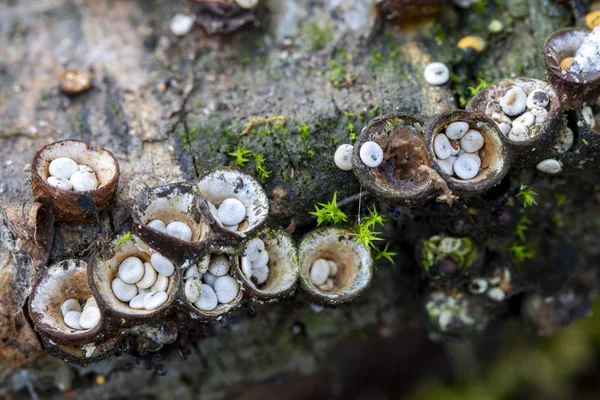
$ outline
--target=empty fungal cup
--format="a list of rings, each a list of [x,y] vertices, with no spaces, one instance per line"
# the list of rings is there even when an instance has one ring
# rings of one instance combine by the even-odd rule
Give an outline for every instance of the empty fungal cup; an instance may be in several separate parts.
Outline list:
[[[236,242],[247,237],[263,225],[269,214],[269,201],[263,188],[254,178],[237,170],[229,168],[219,168],[202,176],[197,184],[200,195],[206,199],[207,204],[204,210],[207,220],[211,225],[218,238],[227,242]]]
[[[311,232],[302,238],[299,246],[300,284],[312,301],[325,305],[335,305],[351,301],[362,293],[368,286],[372,279],[374,262],[370,251],[361,244],[356,242],[351,231],[337,228],[321,228]]]
[[[53,265],[42,271],[38,280],[33,286],[29,302],[29,314],[35,329],[40,335],[58,343],[69,345],[82,345],[104,340],[104,338],[116,334],[116,330],[106,321],[103,311],[99,309],[99,317],[97,323],[94,327],[87,329],[69,327],[66,313],[73,310],[62,307],[66,300],[74,301],[81,312],[80,302],[92,301],[93,294],[88,282],[88,264],[82,260],[70,259]]]
[[[432,166],[446,182],[451,191],[466,195],[479,193],[489,189],[499,183],[508,171],[510,162],[502,135],[493,120],[484,115],[459,110],[441,114],[432,119],[427,125],[425,137],[428,155]],[[459,139],[452,139],[456,122],[468,125]],[[447,160],[455,161],[450,165],[446,165]]]
[[[546,40],[544,49],[545,59],[545,67],[549,79],[559,95],[560,102],[564,108],[576,108],[581,106],[582,101],[600,90],[600,67],[593,71],[578,72],[572,69],[573,59],[577,57],[578,51],[592,32],[582,29],[564,29],[551,34]],[[597,53],[596,60],[591,62],[599,66]],[[600,31],[597,27],[594,35],[600,35]]]
[[[251,297],[260,301],[270,301],[284,298],[291,295],[295,289],[299,273],[298,254],[294,240],[285,230],[278,228],[266,228],[259,231],[244,245],[244,252],[240,259],[240,267],[237,271],[237,276]]]
[[[91,259],[89,266],[89,284],[100,308],[104,310],[105,314],[118,325],[127,327],[159,318],[171,312],[180,282],[180,275],[178,267],[168,259],[153,250],[139,238],[132,235],[131,239],[122,243],[113,243],[112,247],[103,252],[97,252]],[[132,279],[125,278],[124,270],[128,271],[126,259],[142,261],[143,269],[143,274]],[[147,275],[152,277],[152,286],[141,284]],[[141,295],[151,296],[149,301]]]
[[[36,153],[31,162],[31,188],[35,200],[56,207],[57,211],[57,220],[74,223],[82,223],[92,218],[97,217],[100,212],[109,205],[117,190],[119,177],[119,164],[113,154],[107,150],[100,148],[89,147],[87,143],[79,140],[70,139],[56,142],[45,146]],[[50,185],[47,179],[51,177],[49,169],[51,162],[59,158],[67,158],[74,161],[78,165],[87,166],[92,169],[96,177],[97,185],[95,189],[80,191],[67,190]]]
[[[379,199],[395,205],[417,204],[422,203],[432,198],[436,190],[428,172],[430,165],[423,136],[424,131],[422,122],[409,116],[396,115],[378,117],[371,121],[361,133],[354,146],[353,165],[354,171],[361,184],[371,193]],[[379,145],[383,151],[383,161],[376,167],[369,167],[361,160],[360,149],[366,142],[373,142]]]
[[[204,199],[198,196],[194,185],[184,183],[177,183],[153,188],[146,192],[142,192],[135,202],[132,213],[133,217],[132,228],[135,234],[152,248],[164,255],[181,263],[185,260],[199,258],[204,252],[212,231],[201,210],[199,203],[204,203]]]

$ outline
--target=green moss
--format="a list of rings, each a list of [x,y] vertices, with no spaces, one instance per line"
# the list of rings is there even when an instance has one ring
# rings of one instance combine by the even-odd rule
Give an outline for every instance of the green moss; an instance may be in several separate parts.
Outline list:
[[[308,37],[310,41],[310,46],[311,50],[316,51],[322,50],[328,42],[332,41],[333,34],[332,30],[329,26],[325,26],[321,27],[316,23],[310,22],[312,23],[307,23],[302,26],[302,33]]]

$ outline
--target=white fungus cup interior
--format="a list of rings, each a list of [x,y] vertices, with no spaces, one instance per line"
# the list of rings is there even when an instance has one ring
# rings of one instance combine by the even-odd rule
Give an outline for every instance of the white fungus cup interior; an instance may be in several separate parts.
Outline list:
[[[74,329],[66,325],[61,311],[61,307],[64,301],[70,298],[80,301],[86,301],[93,295],[88,283],[87,264],[83,260],[70,259],[53,265],[46,270],[31,296],[30,305],[30,313],[37,327],[53,336],[57,333],[70,336],[74,339],[80,336],[90,337],[90,332],[99,332],[102,327],[102,319],[96,327],[90,329],[80,330]]]
[[[164,187],[159,190],[150,194],[149,198],[149,202],[146,207],[141,213],[141,222],[146,225],[153,220],[160,220],[166,225],[174,221],[178,221],[186,223],[192,231],[192,242],[200,242],[211,234],[209,225],[205,223],[200,211],[196,206],[195,196],[191,191],[186,193],[178,189],[163,195],[160,194]]]
[[[448,125],[453,122],[460,121],[468,122],[470,129],[474,129],[480,132],[484,137],[484,146],[476,153],[480,156],[481,162],[480,170],[476,176],[470,179],[462,179],[444,174],[446,181],[462,185],[462,184],[479,183],[494,178],[503,172],[506,168],[507,160],[503,142],[500,137],[501,133],[490,123],[471,118],[466,118],[461,115],[457,115],[434,127],[429,143],[430,151],[434,158],[434,162],[437,164],[437,159],[433,146],[434,139],[439,133],[444,133]]]
[[[260,288],[256,286],[254,282],[242,273],[240,275],[252,289],[262,294],[269,295],[275,295],[286,291],[295,285],[298,277],[298,257],[296,248],[293,239],[289,236],[280,232],[274,231],[271,234],[268,229],[264,234],[256,236],[264,242],[265,246],[265,250],[269,255],[269,259],[268,263],[269,273],[267,280]]]
[[[155,310],[135,309],[131,308],[128,304],[121,301],[116,297],[112,290],[112,282],[117,276],[119,267],[122,261],[129,257],[137,257],[143,262],[150,262],[152,251],[148,246],[136,240],[118,245],[114,257],[105,261],[99,253],[96,257],[94,263],[92,277],[99,295],[108,308],[123,317],[132,316],[132,317],[149,316],[156,314],[172,304],[177,287],[175,275],[169,276],[169,284],[166,291],[169,297],[167,301],[161,306]]]
[[[566,71],[559,64],[566,58],[575,56],[576,52],[582,44],[589,33],[587,30],[573,29],[564,29],[553,34],[548,38],[545,47],[546,57],[546,61],[551,68],[552,72],[559,77],[568,81],[584,84],[588,81],[592,81],[600,79],[600,72],[586,75],[586,81],[581,80],[582,74],[578,74]]]
[[[216,308],[212,310],[202,310],[196,307],[190,303],[190,306],[194,308],[196,311],[204,316],[215,317],[228,312],[237,306],[240,302],[243,296],[243,290],[241,284],[237,296],[233,300],[228,303],[218,303]],[[236,257],[228,254],[222,254],[227,257],[230,263],[230,270],[227,275],[231,276],[235,278],[234,272],[239,266],[236,261]],[[210,263],[211,257],[222,253],[210,253],[207,258],[207,262]],[[182,286],[186,283],[182,280]],[[201,282],[204,284],[204,281]]]
[[[40,158],[35,173],[42,177],[45,183],[49,176],[49,166],[52,161],[61,157],[67,157],[73,160],[79,165],[84,164],[92,168],[96,175],[99,187],[89,192],[93,192],[106,185],[115,177],[118,172],[118,163],[110,153],[102,149],[92,149],[84,142],[76,140],[67,140],[54,143],[45,147],[40,154]]]
[[[269,209],[269,201],[261,185],[254,179],[248,175],[233,169],[221,168],[213,171],[202,177],[198,183],[198,188],[200,193],[205,199],[213,204],[217,209],[223,201],[229,198],[234,198],[240,201],[246,207],[246,216],[247,226],[241,231],[233,232],[243,237],[253,231],[265,221],[268,215]],[[211,215],[218,225],[223,226],[216,215]]]
[[[331,300],[347,298],[352,298],[366,288],[371,281],[373,261],[371,254],[362,244],[356,244],[355,239],[351,237],[351,232],[335,228],[317,229],[310,233],[301,241],[299,249],[300,275],[303,283],[311,292],[316,293]],[[321,258],[333,261],[337,264],[338,269],[333,290],[325,292],[321,290],[313,284],[310,278],[310,270],[314,262]]]

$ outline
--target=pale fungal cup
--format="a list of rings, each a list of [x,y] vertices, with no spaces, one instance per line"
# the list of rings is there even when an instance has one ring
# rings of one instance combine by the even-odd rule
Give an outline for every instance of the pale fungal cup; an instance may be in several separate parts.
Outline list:
[[[195,19],[194,15],[188,15],[180,13],[176,13],[173,17],[170,22],[170,29],[173,34],[177,36],[184,36],[190,32],[193,26]]]

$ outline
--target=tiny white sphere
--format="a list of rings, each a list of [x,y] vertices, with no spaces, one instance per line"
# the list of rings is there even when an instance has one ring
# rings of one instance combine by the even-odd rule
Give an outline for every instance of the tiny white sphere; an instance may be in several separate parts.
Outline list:
[[[154,253],[151,257],[151,263],[155,270],[162,275],[167,276],[167,277],[173,275],[175,270],[174,264],[170,260],[163,256],[159,253]]]
[[[371,141],[366,141],[361,147],[359,153],[361,159],[363,163],[369,167],[373,168],[378,166],[382,163],[383,159],[383,151],[379,144],[375,142]]]
[[[202,285],[201,295],[199,299],[194,304],[194,306],[202,310],[208,311],[213,310],[217,307],[218,303],[217,297],[212,287],[207,284]]]
[[[164,291],[156,291],[148,293],[144,296],[143,301],[144,308],[149,311],[155,310],[167,302],[168,298],[168,294]]]
[[[90,296],[86,302],[85,303],[83,307],[84,310],[89,307],[94,306],[94,307],[98,307],[96,300],[93,296]]]
[[[65,314],[63,319],[66,325],[73,329],[80,330],[83,328],[80,326],[79,319],[80,321],[81,312],[77,311],[70,311]]]
[[[450,139],[457,140],[461,138],[469,129],[469,123],[461,121],[456,121],[449,124],[446,128],[445,132],[446,136]]]
[[[63,190],[72,190],[73,188],[73,184],[67,179],[50,176],[47,180],[47,183],[52,187],[54,187]]]
[[[525,141],[530,139],[529,132],[528,128],[525,126],[520,124],[514,123],[510,131],[508,138],[513,141]]]
[[[523,113],[522,115],[515,119],[513,123],[516,124],[521,124],[528,127],[532,126],[535,122],[536,118],[534,114],[533,113],[528,111],[528,112]]]
[[[48,170],[49,174],[52,176],[60,178],[69,179],[73,174],[79,170],[77,163],[71,159],[66,157],[60,157],[50,162]]]
[[[161,274],[158,274],[156,281],[152,287],[150,288],[150,292],[157,291],[166,291],[168,287],[169,283],[169,279],[168,277]]]
[[[186,223],[178,221],[174,221],[169,223],[166,227],[166,233],[171,236],[175,237],[183,241],[188,242],[192,239],[192,231],[190,227]]]
[[[94,172],[84,170],[80,171],[73,173],[69,180],[73,186],[73,190],[80,192],[93,190],[97,189],[98,185],[96,174]]]
[[[323,259],[317,259],[312,265],[309,273],[310,279],[312,283],[318,286],[324,284],[329,276],[330,272],[330,268],[327,260]]]
[[[501,106],[504,113],[509,116],[515,116],[520,114],[526,110],[527,104],[527,96],[525,92],[521,87],[513,86],[507,90],[503,96],[500,101]]]
[[[138,282],[143,278],[145,269],[142,261],[137,257],[129,257],[124,260],[120,263],[118,270],[118,275],[120,279],[124,282],[128,284],[134,284]]]
[[[112,281],[111,286],[112,290],[116,298],[121,301],[126,303],[130,301],[134,297],[138,294],[138,290],[137,286],[123,282],[120,278],[116,278]]]
[[[431,85],[442,85],[448,82],[450,77],[450,73],[448,67],[444,64],[440,62],[434,62],[427,65],[424,70],[424,77],[426,82]]]
[[[433,147],[436,157],[441,160],[446,159],[452,155],[453,149],[450,142],[445,134],[442,133],[435,136],[433,143]]]
[[[241,268],[244,275],[247,279],[250,279],[252,275],[251,262],[247,256],[243,256],[242,258],[241,256]]]
[[[199,300],[200,296],[201,296],[202,286],[203,285],[200,279],[196,277],[186,280],[184,287],[184,291],[186,298],[190,303],[194,303]]]
[[[336,150],[334,156],[334,162],[337,167],[342,170],[347,171],[352,170],[352,155],[354,146],[350,144],[341,144]]]
[[[470,281],[468,288],[470,292],[474,294],[479,294],[483,293],[487,290],[488,286],[488,281],[482,278],[475,278]]]
[[[61,313],[64,317],[67,312],[72,311],[76,311],[81,312],[81,306],[78,300],[73,298],[69,298],[64,301],[61,305]]]
[[[498,127],[503,134],[504,136],[508,137],[510,131],[512,127],[510,124],[505,123],[502,123],[498,124]]]
[[[199,271],[198,267],[195,265],[186,269],[184,276],[184,279],[196,278],[200,278],[203,276],[202,275]]]
[[[256,261],[259,257],[260,253],[265,250],[265,244],[261,239],[257,238],[252,238],[245,246],[244,255],[252,262]]]
[[[267,266],[270,258],[269,254],[266,250],[262,250],[264,251],[259,252],[259,256],[257,260],[253,262],[252,263],[252,268],[256,268],[260,267]]]
[[[547,159],[540,162],[536,165],[536,169],[537,169],[542,172],[550,174],[554,174],[558,173],[562,171],[562,165],[559,161],[552,159]]]
[[[194,15],[188,15],[180,13],[176,13],[172,18],[170,24],[170,29],[173,34],[177,36],[183,36],[189,33],[193,26],[195,19]]]
[[[502,112],[498,113],[493,113],[491,116],[492,119],[499,123],[505,123],[511,125],[512,123],[512,119]]]
[[[327,260],[330,269],[329,270],[329,275],[330,277],[334,277],[337,275],[338,271],[338,266],[336,262],[331,260]]]
[[[255,284],[260,285],[266,282],[268,278],[269,274],[270,271],[268,266],[264,265],[265,266],[258,267],[251,270],[253,280]]]
[[[532,109],[538,107],[545,108],[549,104],[550,100],[548,93],[540,89],[536,89],[531,92],[527,97],[526,104],[528,109]]]
[[[464,153],[462,156],[472,159],[476,164],[478,169],[479,168],[481,167],[481,159],[478,154],[474,153]]]
[[[99,308],[94,306],[86,307],[82,312],[80,316],[79,323],[82,329],[89,329],[93,328],[99,324],[101,316]]]
[[[235,1],[241,8],[250,9],[251,9],[257,6],[259,0],[235,0]]]
[[[454,173],[461,179],[467,180],[473,178],[478,175],[479,170],[479,166],[474,158],[470,157],[466,154],[462,154],[464,155],[459,156],[454,164]]]
[[[461,147],[463,150],[469,153],[473,153],[479,151],[483,146],[485,142],[484,137],[478,130],[473,129],[469,129],[461,139],[460,141]]]
[[[236,279],[230,276],[222,276],[217,279],[214,284],[214,290],[217,297],[219,303],[228,303],[235,299],[239,292],[240,286]]]
[[[496,288],[492,288],[487,291],[486,295],[491,299],[495,301],[501,301],[505,298],[505,294],[503,290],[501,288],[497,287]]]
[[[137,295],[134,298],[129,301],[129,307],[135,309],[143,309],[144,307],[143,301],[144,297],[149,293],[141,293]]]
[[[581,113],[583,118],[585,122],[589,127],[593,129],[594,128],[596,124],[592,109],[588,106],[586,106],[581,109]]]
[[[537,107],[539,108],[534,108],[530,110],[530,113],[533,114],[534,118],[534,123],[541,123],[545,122],[546,118],[547,118],[548,112],[545,108]]]
[[[203,275],[203,279],[206,284],[212,287],[214,287],[214,285],[215,281],[219,278],[217,276],[213,275],[209,272],[208,272]]]
[[[158,220],[153,220],[148,223],[147,226],[162,233],[167,233],[166,231],[166,227],[163,221],[156,219]]]
[[[229,198],[224,200],[221,204],[218,209],[218,217],[223,225],[234,225],[238,224],[242,222],[246,216],[246,209],[243,203],[239,200],[235,198]]]
[[[142,279],[137,282],[136,286],[141,289],[147,289],[153,286],[157,280],[158,274],[157,272],[151,264],[147,262],[143,263],[144,271]]]
[[[92,168],[90,166],[83,164],[79,164],[78,167],[79,171],[83,171],[94,172]]]
[[[224,255],[220,254],[212,256],[210,261],[209,268],[209,272],[213,275],[219,277],[226,275],[230,270],[230,261],[228,257]]]
[[[454,173],[453,167],[455,162],[456,162],[457,158],[456,156],[451,156],[445,159],[440,159],[436,160],[438,166],[443,173],[451,177]]]
[[[568,151],[572,146],[574,142],[574,135],[573,131],[569,128],[565,126],[561,131],[554,144],[553,149],[560,153],[564,153]]]
[[[502,31],[504,26],[500,20],[495,19],[491,21],[488,26],[488,30],[492,33],[498,33]]]

